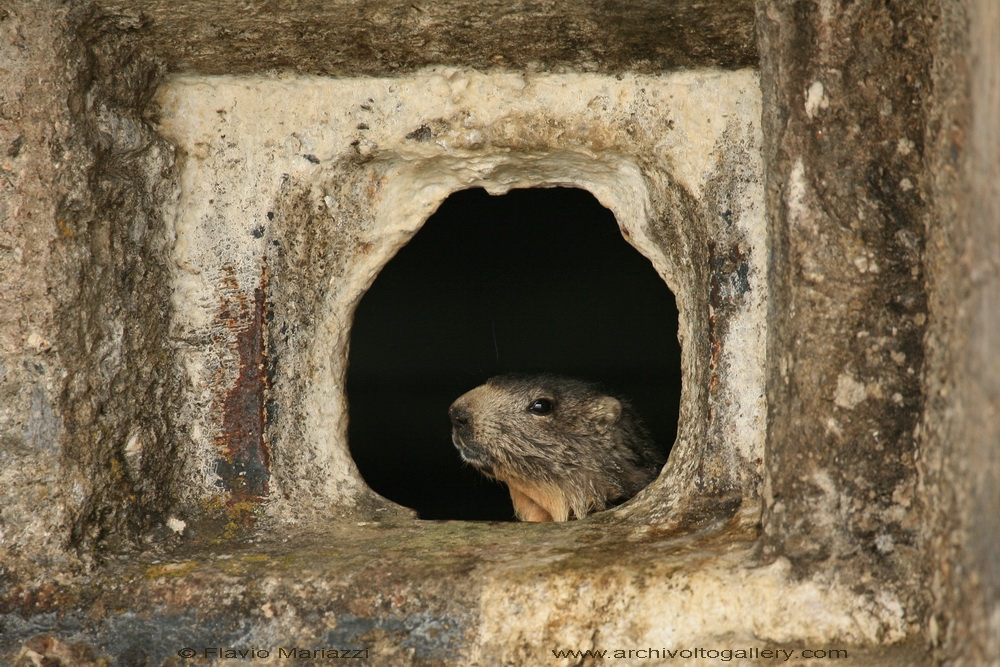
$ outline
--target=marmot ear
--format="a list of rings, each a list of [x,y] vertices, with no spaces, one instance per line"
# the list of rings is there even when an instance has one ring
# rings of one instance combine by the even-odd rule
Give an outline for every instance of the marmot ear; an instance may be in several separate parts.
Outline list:
[[[595,411],[595,423],[599,432],[605,432],[615,425],[621,416],[622,408],[620,401],[613,397],[607,396],[603,396],[596,402]]]

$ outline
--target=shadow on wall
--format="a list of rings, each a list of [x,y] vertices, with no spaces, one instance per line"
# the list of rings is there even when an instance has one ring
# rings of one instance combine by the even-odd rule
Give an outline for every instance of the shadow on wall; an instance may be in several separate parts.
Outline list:
[[[477,188],[452,194],[409,243],[384,269],[361,301],[354,318],[347,389],[350,405],[349,440],[352,454],[365,480],[377,493],[417,511],[423,519],[511,520],[514,516],[506,488],[462,463],[451,442],[447,408],[455,398],[497,373],[554,372],[595,380],[630,398],[662,448],[668,450],[676,435],[681,379],[675,298],[647,259],[622,238],[613,214],[584,189],[520,189],[496,198]]]

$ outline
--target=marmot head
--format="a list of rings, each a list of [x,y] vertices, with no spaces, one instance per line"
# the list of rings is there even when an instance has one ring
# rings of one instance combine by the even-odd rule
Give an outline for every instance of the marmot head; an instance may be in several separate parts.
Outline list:
[[[520,518],[526,514],[518,506],[518,493],[527,494],[551,516],[526,520],[565,520],[571,514],[579,517],[607,507],[611,502],[628,499],[657,475],[664,460],[652,444],[646,430],[625,399],[607,393],[596,384],[554,375],[498,376],[457,399],[450,408],[453,440],[463,459],[486,474],[508,484]],[[526,512],[531,516],[542,516],[538,513]]]

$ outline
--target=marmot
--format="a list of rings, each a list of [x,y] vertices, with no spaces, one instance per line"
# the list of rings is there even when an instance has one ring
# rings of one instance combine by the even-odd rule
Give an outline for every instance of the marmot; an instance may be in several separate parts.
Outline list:
[[[658,476],[666,458],[653,444],[649,434],[626,400],[606,393],[596,384],[555,375],[497,376],[458,398],[449,408],[453,441],[463,459],[487,475],[508,484],[516,515],[522,521],[561,521],[583,517],[629,499]]]

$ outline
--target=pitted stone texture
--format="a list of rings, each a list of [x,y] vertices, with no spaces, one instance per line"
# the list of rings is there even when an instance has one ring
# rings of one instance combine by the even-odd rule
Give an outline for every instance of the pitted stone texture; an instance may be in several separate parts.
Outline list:
[[[923,255],[930,186],[923,159],[934,3],[925,2],[873,5],[761,2],[758,7],[765,109],[782,110],[765,114],[765,160],[768,165],[769,234],[773,304],[769,353],[769,450],[764,524],[766,553],[783,554],[800,568],[850,555],[859,588],[885,592],[888,580],[902,583],[919,558],[916,540],[920,526],[909,505],[917,490],[918,425],[925,398],[922,377],[927,310]],[[893,589],[916,624],[923,603],[921,591],[905,586]]]
[[[480,70],[496,68],[532,72],[570,71],[611,73],[626,72],[654,73],[692,67],[746,68],[756,65],[756,46],[753,33],[753,4],[751,0],[702,0],[696,3],[647,1],[619,3],[590,0],[549,0],[545,2],[461,0],[449,2],[378,0],[359,3],[348,0],[282,0],[260,3],[149,0],[99,0],[95,4],[112,13],[124,15],[142,24],[152,53],[178,70],[191,73],[251,75],[278,72],[344,77],[406,75],[429,66],[455,66]]]
[[[282,664],[281,648],[368,650],[366,665],[470,665],[579,664],[580,658],[559,658],[552,651],[643,649],[838,649],[847,651],[846,665],[895,664],[870,660],[873,644],[884,645],[874,655],[905,655],[913,665],[927,664],[912,646],[898,643],[905,625],[895,598],[860,595],[834,573],[799,579],[785,559],[759,564],[752,555],[756,533],[744,517],[733,517],[664,530],[609,521],[585,521],[560,524],[429,522],[339,524],[289,537],[257,539],[223,551],[217,544],[177,540],[169,549],[138,555],[95,574],[90,588],[59,592],[76,596],[81,609],[101,609],[111,613],[87,614],[73,607],[43,606],[26,619],[18,608],[0,617],[8,633],[0,639],[0,651],[39,650],[54,635],[58,645],[49,648],[150,664],[170,664],[184,648],[194,650],[192,664],[212,664],[213,650],[256,651],[256,664]],[[700,664],[704,659],[622,660],[623,664]],[[55,609],[65,611],[57,618],[43,612]]]

